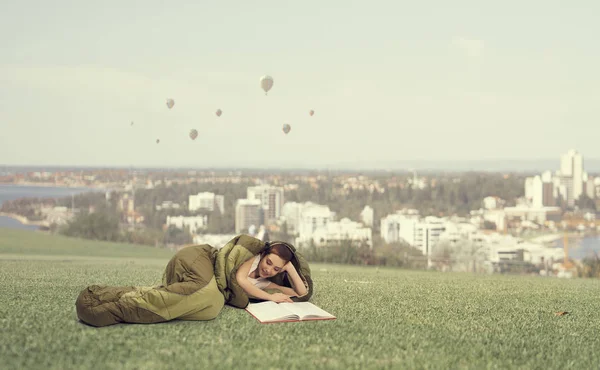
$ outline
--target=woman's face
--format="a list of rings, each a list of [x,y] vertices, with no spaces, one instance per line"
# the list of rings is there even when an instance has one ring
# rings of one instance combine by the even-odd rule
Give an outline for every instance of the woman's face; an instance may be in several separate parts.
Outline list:
[[[276,275],[282,271],[283,267],[287,262],[277,255],[272,253],[271,253],[261,258],[258,268],[259,272],[259,276],[263,278],[268,278]]]

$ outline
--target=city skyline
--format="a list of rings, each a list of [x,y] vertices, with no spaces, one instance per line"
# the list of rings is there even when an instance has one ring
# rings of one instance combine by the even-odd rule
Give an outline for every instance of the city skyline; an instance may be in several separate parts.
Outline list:
[[[551,158],[575,147],[587,158],[600,158],[598,118],[600,48],[593,37],[600,29],[594,17],[600,5],[590,1],[587,7],[571,8],[539,1],[524,3],[513,1],[492,5],[469,1],[402,4],[386,0],[374,3],[347,2],[287,4],[272,2],[264,7],[240,2],[236,7],[217,4],[139,2],[90,4],[59,2],[48,4],[38,1],[34,9],[22,1],[5,5],[0,13],[0,60],[0,157],[3,165],[127,166],[148,167],[338,167],[342,164],[369,163],[386,168],[386,163],[420,161],[513,160],[523,158]],[[259,87],[259,78],[268,73],[275,81],[267,97]],[[281,133],[284,122],[293,127],[288,135]],[[189,130],[198,129],[198,139],[189,140]],[[173,97],[175,106],[169,110],[164,101]]]

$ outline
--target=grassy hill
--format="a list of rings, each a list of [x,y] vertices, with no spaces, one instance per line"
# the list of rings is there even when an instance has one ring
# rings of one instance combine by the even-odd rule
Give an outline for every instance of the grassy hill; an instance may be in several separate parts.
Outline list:
[[[225,307],[218,319],[207,322],[173,322],[151,325],[119,325],[97,329],[77,322],[74,303],[80,290],[91,284],[129,285],[151,285],[159,281],[169,254],[153,248],[76,240],[34,233],[0,230],[0,367],[9,369],[26,368],[102,368],[187,369],[216,368],[408,368],[413,369],[484,368],[595,369],[600,362],[600,280],[571,280],[518,276],[488,276],[317,264],[312,265],[316,291],[312,301],[339,318],[331,321],[262,325],[243,310]],[[36,254],[55,255],[56,259],[37,258]],[[556,311],[569,311],[568,316],[554,316]]]
[[[120,257],[141,258],[169,258],[174,254],[170,250],[145,246],[107,242],[94,241],[67,237],[58,235],[50,235],[39,232],[34,232],[22,230],[4,228],[0,228],[0,254],[9,254],[33,256],[70,256],[93,257],[107,257],[116,258]]]

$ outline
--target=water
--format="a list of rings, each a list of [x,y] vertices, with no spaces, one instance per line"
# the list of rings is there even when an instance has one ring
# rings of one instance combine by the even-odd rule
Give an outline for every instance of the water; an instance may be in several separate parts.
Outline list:
[[[579,239],[569,238],[568,245],[569,245],[569,249],[568,253],[570,258],[577,260],[580,260],[586,257],[594,257],[594,253],[597,253],[600,257],[600,236],[588,236]],[[556,246],[559,248],[563,248],[564,244],[562,239],[557,242]]]
[[[103,189],[81,188],[69,188],[33,186],[7,185],[0,185],[0,207],[4,201],[27,197],[36,198],[62,198],[71,196],[73,194],[79,194],[94,191],[104,191]],[[27,225],[21,224],[18,220],[4,216],[0,216],[0,227],[9,228],[14,228],[30,230],[35,230],[39,227],[35,225]]]

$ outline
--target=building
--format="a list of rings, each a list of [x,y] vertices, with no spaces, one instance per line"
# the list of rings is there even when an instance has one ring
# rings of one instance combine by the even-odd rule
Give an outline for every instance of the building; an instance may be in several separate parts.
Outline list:
[[[290,202],[286,202],[282,208],[282,217],[286,224],[287,228],[287,233],[290,235],[294,235],[298,233],[299,229],[299,225],[301,218],[302,210],[304,207],[304,203]]]
[[[566,154],[562,155],[560,161],[560,169],[556,171],[554,177],[550,171],[546,171],[539,176],[529,177],[525,179],[525,197],[528,205],[535,208],[560,206],[561,207],[573,207],[582,195],[589,196],[594,193],[593,178],[589,176],[584,170],[584,165],[583,156],[575,150],[569,150]]]
[[[582,194],[584,190],[583,185],[584,167],[583,156],[575,150],[571,149],[561,157],[561,165],[560,170],[562,179],[567,187],[567,204],[572,207]]]
[[[414,231],[414,243],[410,244],[420,250],[426,256],[431,256],[437,243],[440,239],[440,237],[445,231],[444,219],[435,217],[426,217],[424,221],[416,224]]]
[[[549,207],[556,206],[556,202],[555,187],[553,180],[551,171],[547,171],[542,174],[541,178],[542,184],[542,206]]]
[[[237,234],[242,233],[248,233],[251,226],[256,228],[262,224],[262,204],[260,200],[254,199],[238,199],[236,203],[235,214],[235,231]]]
[[[492,210],[501,208],[504,206],[505,202],[504,200],[498,197],[494,196],[488,196],[483,199],[483,205],[484,209]]]
[[[224,196],[215,194],[210,192],[202,192],[195,195],[190,195],[188,199],[188,207],[189,211],[195,211],[201,209],[207,210],[211,212],[218,208],[221,214],[224,214]]]
[[[304,239],[300,238],[297,239],[297,244],[304,246],[311,241],[318,247],[340,244],[346,241],[350,241],[354,247],[363,244],[371,248],[373,247],[372,236],[372,229],[363,225],[362,223],[352,221],[348,218],[344,218],[338,222],[339,221],[330,221],[324,226],[317,228],[310,237]]]
[[[160,205],[156,205],[155,209],[157,210],[170,209],[179,209],[181,208],[179,204],[171,201],[163,201]]]
[[[483,214],[483,220],[494,223],[496,226],[496,230],[500,231],[504,231],[506,226],[506,212],[502,209],[497,209],[493,210],[486,210]]]
[[[596,177],[595,179],[594,177],[594,193],[596,201],[596,209],[600,209],[600,177]]]
[[[206,229],[208,222],[208,216],[204,215],[202,216],[167,216],[166,224],[171,227],[171,225],[183,230],[187,227],[191,234],[195,234],[202,230]]]
[[[402,210],[396,212],[381,219],[380,224],[380,234],[386,243],[390,243],[399,242],[403,240],[412,245],[414,241],[414,228],[419,219],[418,211],[414,210]]]
[[[364,225],[371,227],[373,226],[374,216],[374,212],[373,208],[367,205],[363,209],[360,214],[360,218]]]
[[[260,200],[264,214],[265,220],[277,220],[281,215],[284,202],[284,191],[283,187],[280,187],[268,185],[258,185],[260,186],[248,187],[247,190],[247,199],[254,200]]]
[[[589,198],[594,199],[596,198],[595,189],[595,184],[597,180],[600,180],[600,178],[591,176],[588,175],[585,182],[585,193]]]
[[[400,242],[404,242],[420,250],[426,256],[431,256],[435,246],[440,239],[441,235],[446,231],[445,219],[430,216],[423,219],[414,214],[408,214],[396,213],[385,217],[381,221],[381,236],[387,243]]]
[[[513,207],[506,207],[504,210],[507,220],[533,221],[540,225],[544,225],[548,221],[560,221],[562,216],[562,211],[560,207],[531,207],[520,205]]]
[[[335,218],[335,213],[330,210],[328,206],[308,202],[305,203],[301,212],[301,217],[298,226],[298,233],[301,240],[310,240],[317,229],[326,227],[329,222],[333,222]]]

